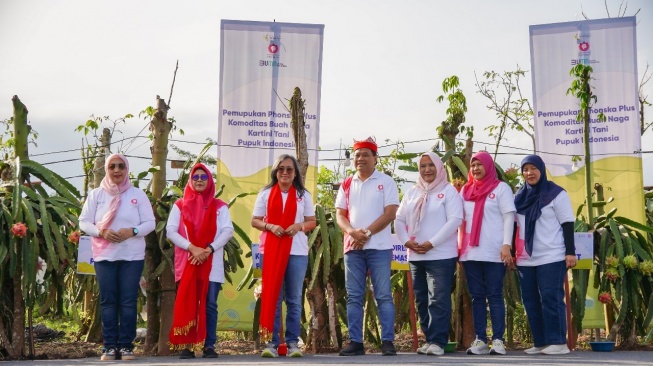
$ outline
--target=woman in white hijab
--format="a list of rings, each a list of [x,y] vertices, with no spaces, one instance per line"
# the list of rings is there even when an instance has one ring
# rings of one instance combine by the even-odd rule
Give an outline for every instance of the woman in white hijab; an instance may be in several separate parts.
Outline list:
[[[417,183],[404,195],[397,213],[395,227],[398,237],[408,250],[408,257],[421,328],[426,336],[426,342],[416,353],[431,355],[442,355],[448,340],[448,333],[451,314],[451,291],[458,257],[457,230],[463,220],[463,208],[462,201],[456,189],[448,182],[442,161],[435,153],[427,152],[421,156],[419,164],[419,177]]]

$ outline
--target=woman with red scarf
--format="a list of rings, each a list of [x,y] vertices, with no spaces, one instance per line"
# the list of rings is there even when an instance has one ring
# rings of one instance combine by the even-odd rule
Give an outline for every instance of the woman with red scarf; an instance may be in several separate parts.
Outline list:
[[[467,182],[461,190],[464,210],[463,234],[460,246],[459,260],[464,267],[469,291],[472,298],[472,308],[473,320],[476,337],[466,354],[506,354],[503,339],[505,328],[505,306],[503,298],[503,279],[508,265],[512,263],[511,248],[515,210],[512,191],[509,185],[499,180],[491,155],[483,150],[472,156]],[[486,301],[489,306],[492,326],[492,349],[487,344],[487,326]]]
[[[215,197],[215,183],[207,167],[198,162],[191,170],[183,198],[177,200],[171,209],[166,230],[168,239],[175,244],[175,280],[178,285],[174,311],[173,325],[169,338],[173,349],[181,350],[180,359],[194,358],[196,350],[203,349],[203,358],[214,358],[218,356],[215,350],[217,319],[217,298],[224,279],[223,247],[232,238],[234,229],[231,221],[227,204]]]
[[[257,197],[251,222],[252,227],[262,231],[260,242],[260,249],[262,264],[262,286],[260,320],[261,331],[265,338],[272,332],[271,340],[262,353],[262,357],[278,357],[279,331],[281,324],[281,301],[284,296],[287,306],[285,339],[287,346],[287,354],[291,357],[303,357],[302,353],[298,346],[300,331],[300,321],[302,309],[302,289],[308,263],[308,239],[305,233],[315,228],[315,211],[311,195],[303,185],[297,160],[292,156],[284,154],[277,158],[272,167],[270,184],[263,188]]]

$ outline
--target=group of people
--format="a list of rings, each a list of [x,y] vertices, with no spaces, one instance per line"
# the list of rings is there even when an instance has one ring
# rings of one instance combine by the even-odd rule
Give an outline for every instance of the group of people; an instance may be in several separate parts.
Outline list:
[[[120,154],[112,154],[105,160],[105,175],[99,187],[91,191],[85,202],[79,218],[80,229],[91,236],[94,266],[99,287],[103,343],[104,347],[101,360],[131,360],[135,358],[133,341],[136,335],[137,311],[137,297],[144,265],[145,237],[155,229],[155,218],[150,201],[143,190],[133,187],[129,179],[129,164],[127,158]],[[170,340],[172,348],[180,351],[180,359],[194,358],[196,349],[202,349],[204,358],[214,358],[218,356],[215,350],[217,319],[217,298],[224,279],[223,248],[233,235],[233,226],[226,203],[215,198],[215,182],[209,169],[201,163],[191,169],[183,197],[177,200],[170,211],[166,229],[167,237],[175,246],[175,278],[177,290]]]
[[[515,196],[509,185],[499,180],[493,159],[489,153],[481,151],[472,156],[467,181],[459,193],[448,181],[444,165],[438,155],[428,152],[420,157],[418,182],[406,192],[400,203],[395,181],[375,169],[378,158],[376,142],[370,138],[354,143],[354,164],[357,172],[342,183],[336,199],[337,222],[345,234],[344,254],[348,326],[350,343],[339,352],[343,356],[365,355],[362,331],[363,311],[367,274],[372,282],[382,330],[382,355],[395,355],[394,338],[394,320],[395,312],[390,285],[390,264],[393,252],[389,225],[394,219],[396,235],[406,248],[421,327],[427,341],[416,351],[420,354],[442,355],[447,342],[452,309],[451,293],[457,262],[463,266],[471,299],[475,339],[467,350],[468,354],[504,354],[505,308],[503,297],[503,280],[508,268],[517,269],[525,310],[533,333],[534,347],[524,350],[528,354],[564,354],[569,352],[566,343],[566,317],[563,288],[566,271],[576,265],[573,229],[574,217],[569,196],[565,190],[547,179],[545,163],[538,155],[528,155],[520,165],[525,182]],[[489,306],[492,326],[491,341],[487,335],[487,310]],[[517,228],[516,240],[512,240],[515,223]]]
[[[371,281],[381,327],[382,355],[396,355],[394,327],[395,311],[390,282],[392,253],[391,225],[393,221],[398,238],[406,246],[420,324],[427,341],[416,351],[421,354],[442,355],[447,344],[452,307],[451,292],[458,261],[463,265],[471,298],[475,338],[467,354],[504,354],[505,307],[503,300],[503,279],[508,267],[518,271],[524,305],[535,343],[526,353],[567,354],[565,306],[563,300],[563,283],[567,269],[575,266],[573,231],[574,218],[567,192],[547,179],[544,161],[537,155],[528,155],[520,165],[525,182],[515,196],[509,186],[498,179],[493,160],[487,152],[482,151],[472,155],[467,182],[460,193],[448,182],[443,162],[435,153],[427,152],[420,157],[418,182],[405,193],[400,203],[397,185],[391,177],[376,170],[378,148],[373,138],[354,142],[353,160],[356,172],[342,183],[335,202],[337,224],[344,233],[344,252],[347,323],[350,341],[340,352],[341,356],[364,355],[363,323],[368,274]],[[155,229],[155,220],[150,201],[143,191],[133,187],[129,180],[129,164],[125,156],[113,153],[106,161],[104,180],[88,195],[79,219],[80,229],[92,238],[94,264],[99,287],[104,348],[101,360],[132,359],[137,317],[137,295],[144,264],[145,236]],[[215,197],[215,181],[209,169],[199,162],[191,169],[183,197],[177,200],[170,211],[166,229],[167,237],[175,246],[175,277],[177,292],[170,342],[182,359],[194,358],[199,349],[205,358],[216,358],[217,297],[224,281],[223,248],[232,237],[234,231],[227,204]],[[304,277],[308,264],[308,232],[317,226],[312,196],[302,183],[299,164],[292,155],[278,156],[272,167],[270,182],[258,193],[251,221],[252,227],[261,231],[260,242],[262,285],[260,322],[263,335],[269,339],[261,357],[277,357],[283,341],[280,337],[282,300],[286,301],[285,341],[288,357],[303,357],[299,343]],[[490,310],[493,337],[487,339],[487,305]],[[518,230],[513,241],[514,222]]]
[[[520,164],[525,183],[514,196],[509,185],[499,180],[493,159],[489,153],[481,151],[471,157],[468,180],[459,193],[448,183],[443,163],[435,153],[425,153],[420,157],[418,182],[403,196],[395,222],[395,228],[400,241],[406,245],[421,328],[426,337],[426,343],[416,351],[421,354],[442,355],[447,342],[451,313],[451,291],[457,261],[463,266],[471,299],[475,339],[467,350],[467,354],[504,354],[505,308],[503,297],[503,281],[507,268],[518,270],[523,302],[533,334],[534,347],[524,350],[528,354],[564,354],[569,352],[566,343],[566,317],[563,288],[566,271],[576,265],[573,230],[574,217],[568,193],[547,178],[544,162],[538,155],[528,155]],[[487,335],[487,310],[488,306],[492,328],[491,341]],[[516,221],[518,233],[513,257],[513,232]]]

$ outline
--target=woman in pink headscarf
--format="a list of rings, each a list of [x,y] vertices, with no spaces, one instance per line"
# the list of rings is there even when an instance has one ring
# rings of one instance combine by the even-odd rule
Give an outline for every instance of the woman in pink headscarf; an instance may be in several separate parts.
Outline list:
[[[503,280],[507,266],[511,264],[512,258],[510,251],[512,242],[515,208],[512,191],[509,185],[499,180],[491,155],[483,150],[472,156],[467,182],[460,193],[463,199],[464,213],[463,237],[460,246],[460,261],[464,268],[472,301],[472,312],[476,337],[466,354],[506,354],[503,339],[505,328],[505,307],[503,299]],[[489,306],[492,325],[492,348],[487,344],[487,329],[486,300]]]
[[[447,175],[441,160],[435,153],[429,152],[421,156],[419,164],[419,176],[416,184],[404,194],[395,219],[395,228],[398,236],[407,249],[415,297],[420,320],[420,326],[426,337],[426,343],[416,351],[420,354],[442,355],[448,342],[448,332],[452,309],[451,300],[451,289],[453,282],[458,254],[457,239],[457,230],[462,221],[463,215],[462,201],[456,190],[447,180]]]
[[[130,360],[134,359],[133,348],[133,341],[136,335],[137,309],[137,298],[140,279],[144,264],[145,236],[155,229],[155,220],[150,202],[143,191],[132,186],[129,180],[129,163],[122,154],[111,154],[105,164],[105,174],[100,187],[91,191],[84,204],[79,220],[80,228],[84,233],[92,238],[93,261],[100,292],[102,329],[104,350],[100,360],[113,360],[117,359]]]

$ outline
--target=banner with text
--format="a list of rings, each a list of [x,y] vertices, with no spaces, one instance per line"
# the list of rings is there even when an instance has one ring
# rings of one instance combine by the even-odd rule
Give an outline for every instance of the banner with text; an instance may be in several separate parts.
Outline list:
[[[288,103],[296,86],[300,89],[305,103],[304,117],[309,157],[309,167],[306,179],[306,186],[315,197],[318,155],[322,58],[324,25],[221,20],[220,105],[218,132],[218,179],[217,186],[225,185],[223,197],[230,199],[240,194],[257,192],[270,181],[270,168],[277,156],[284,154],[296,155]],[[252,290],[245,286],[241,292],[235,290],[249,266],[248,262],[244,269],[232,276],[233,284],[225,283],[219,299],[219,330],[251,330],[255,301]],[[232,219],[253,242],[257,242],[260,232],[251,228],[250,221],[256,195],[248,195],[237,199],[230,209]]]
[[[638,83],[636,57],[636,17],[615,18],[530,26],[531,65],[532,75],[534,121],[536,149],[546,163],[549,177],[569,192],[574,209],[585,201],[584,145],[583,124],[576,119],[579,113],[579,100],[567,92],[574,79],[569,72],[577,64],[591,65],[593,71],[590,84],[597,99],[591,109],[589,137],[593,182],[602,184],[605,189],[605,198],[614,197],[614,201],[606,207],[606,212],[617,206],[619,215],[628,217],[635,221],[645,223],[640,130],[638,116]],[[604,113],[606,122],[599,121],[598,113]]]

